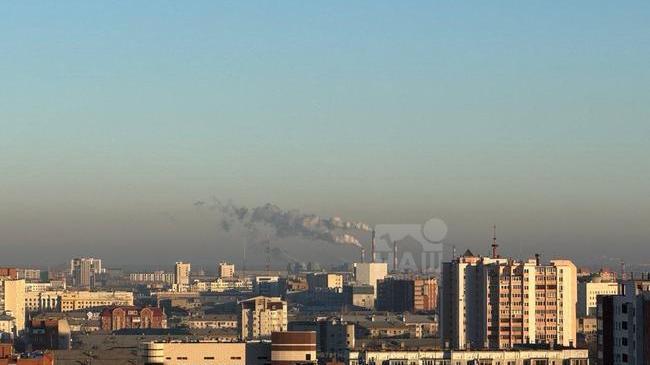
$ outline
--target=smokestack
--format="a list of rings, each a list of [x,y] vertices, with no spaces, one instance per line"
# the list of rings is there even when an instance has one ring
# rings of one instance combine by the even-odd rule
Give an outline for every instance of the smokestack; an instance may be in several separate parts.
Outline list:
[[[537,253],[535,255],[536,266],[540,266],[540,255],[541,254]]]
[[[371,262],[374,263],[375,263],[375,254],[376,246],[375,235],[375,231],[373,228],[371,235]]]
[[[397,272],[397,261],[398,263],[397,254],[397,241],[394,241],[393,250],[393,268],[394,272]]]
[[[361,251],[361,263],[365,263],[365,249],[362,248]]]

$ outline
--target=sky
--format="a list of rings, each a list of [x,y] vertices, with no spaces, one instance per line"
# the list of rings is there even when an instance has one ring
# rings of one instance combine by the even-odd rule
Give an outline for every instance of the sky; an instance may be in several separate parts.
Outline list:
[[[240,260],[243,239],[235,232],[224,232],[213,213],[199,210],[193,203],[214,197],[252,207],[270,203],[289,209],[379,224],[420,224],[433,217],[444,220],[449,228],[445,246],[488,253],[493,223],[497,225],[502,254],[517,256],[569,257],[584,265],[648,264],[650,200],[650,4],[646,1],[611,2],[599,1],[546,2],[330,1],[235,1],[149,2],[19,1],[0,4],[0,264],[50,266],[84,254],[102,257],[109,265],[166,265],[182,259],[209,266],[221,260]],[[344,261],[358,256],[357,249],[288,238],[276,243],[304,260]]]

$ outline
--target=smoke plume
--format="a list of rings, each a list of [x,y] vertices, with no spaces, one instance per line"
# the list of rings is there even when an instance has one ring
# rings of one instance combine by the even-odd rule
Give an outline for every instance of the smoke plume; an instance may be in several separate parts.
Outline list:
[[[319,240],[334,244],[361,247],[360,241],[349,231],[360,231],[365,232],[370,231],[370,226],[362,222],[345,220],[339,217],[324,218],[314,214],[306,214],[296,210],[284,210],[273,204],[268,204],[253,208],[241,207],[230,202],[224,203],[215,198],[210,204],[199,200],[193,205],[201,209],[206,207],[217,212],[222,216],[221,228],[228,232],[234,224],[239,224],[249,230],[254,230],[259,226],[267,226],[273,229],[276,236],[280,238],[293,237],[300,237],[313,240]]]

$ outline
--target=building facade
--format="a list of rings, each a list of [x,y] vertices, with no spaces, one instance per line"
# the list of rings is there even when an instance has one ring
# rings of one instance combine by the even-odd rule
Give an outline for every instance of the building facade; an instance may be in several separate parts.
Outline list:
[[[25,328],[26,319],[25,296],[25,279],[0,279],[0,314],[5,314],[15,318],[15,322],[16,334],[20,334]]]
[[[62,312],[73,311],[83,309],[106,306],[132,306],[134,298],[132,292],[121,291],[109,292],[72,291],[66,291],[59,296],[60,306]]]
[[[377,299],[377,310],[395,312],[426,312],[435,311],[437,306],[437,282],[435,278],[395,278],[389,277],[378,282]]]
[[[219,278],[231,278],[235,276],[235,265],[230,263],[225,262],[221,262],[218,266],[218,274]]]
[[[106,308],[100,313],[101,329],[105,331],[114,331],[122,329],[127,329],[140,328],[144,329],[153,328],[167,328],[167,318],[165,314],[160,308],[152,307],[139,308],[134,306],[119,306]]]
[[[70,263],[70,274],[72,278],[72,282],[73,286],[81,288],[93,288],[95,285],[95,277],[104,272],[102,266],[102,260],[97,258],[87,257],[73,258]]]
[[[191,267],[190,263],[176,262],[175,267],[174,284],[173,284],[176,291],[187,291],[189,287],[190,281],[190,277]]]
[[[456,349],[506,349],[522,344],[556,344],[572,347],[576,345],[576,301],[577,291],[576,266],[569,260],[553,260],[547,265],[540,264],[539,260],[517,261],[500,257],[492,258],[475,256],[468,250],[464,255],[455,259],[451,262],[443,264],[440,317],[443,345]]]
[[[597,303],[597,297],[600,295],[617,295],[619,290],[619,286],[617,282],[603,282],[600,280],[592,280],[578,283],[577,300],[578,305],[577,308],[577,314],[579,317],[594,316],[596,315]]]
[[[238,311],[238,323],[242,340],[271,338],[271,332],[282,331],[286,331],[288,322],[287,315],[287,303],[278,297],[269,297],[260,296],[239,302]]]

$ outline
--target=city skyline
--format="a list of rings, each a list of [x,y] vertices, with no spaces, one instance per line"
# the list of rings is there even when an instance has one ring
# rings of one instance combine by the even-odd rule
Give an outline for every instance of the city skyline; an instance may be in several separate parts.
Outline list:
[[[198,1],[191,4],[157,3],[113,7],[100,3],[8,3],[1,5],[0,43],[6,56],[0,59],[0,165],[4,172],[0,195],[1,265],[66,263],[72,256],[94,256],[118,265],[171,265],[179,258],[202,266],[224,260],[241,263],[245,238],[220,229],[220,219],[197,208],[193,203],[213,197],[252,207],[273,203],[285,209],[376,224],[422,224],[432,218],[442,219],[449,228],[444,247],[489,254],[492,224],[499,226],[499,250],[506,256],[529,257],[538,252],[546,259],[564,257],[582,265],[618,267],[621,260],[642,270],[650,265],[644,255],[650,231],[645,221],[650,212],[649,110],[650,50],[649,4],[641,3],[580,2],[553,5],[512,2],[493,4],[359,2],[355,3],[230,3]],[[327,245],[300,236],[274,240],[275,246],[302,261],[349,262],[358,259],[358,248]],[[359,239],[368,248],[369,236],[366,231]]]

